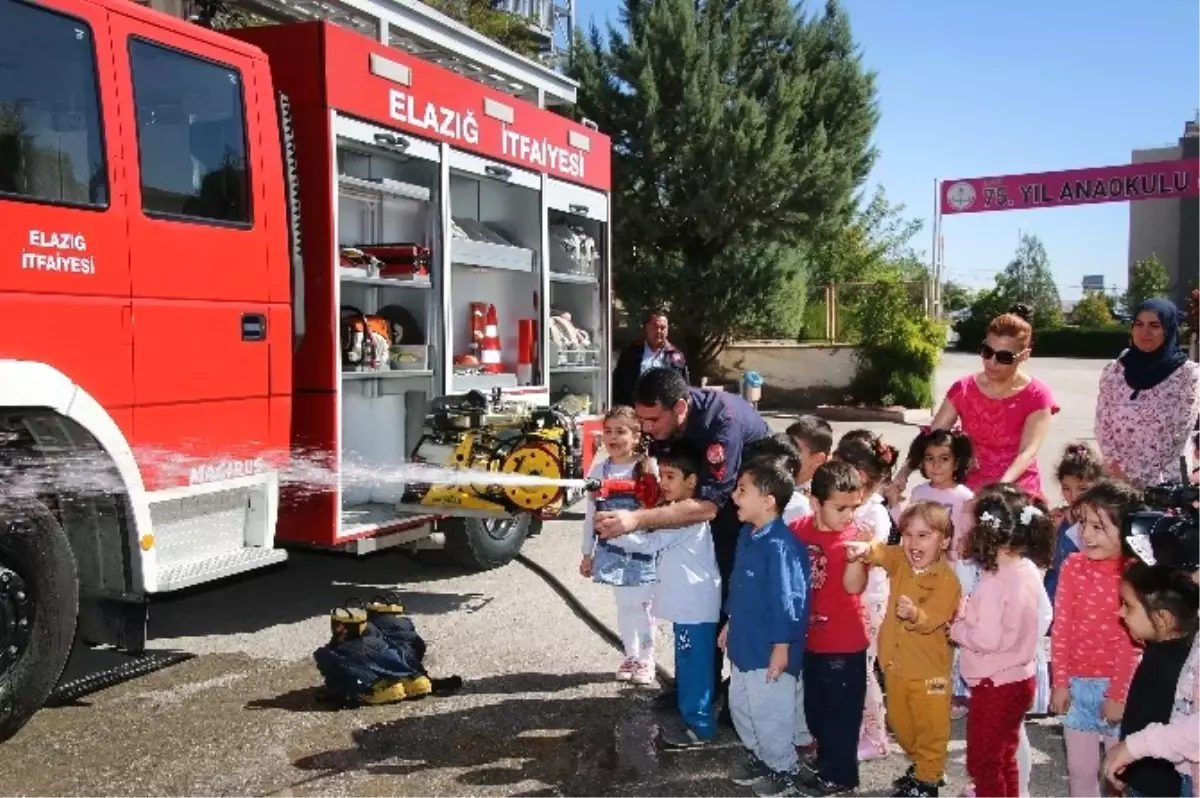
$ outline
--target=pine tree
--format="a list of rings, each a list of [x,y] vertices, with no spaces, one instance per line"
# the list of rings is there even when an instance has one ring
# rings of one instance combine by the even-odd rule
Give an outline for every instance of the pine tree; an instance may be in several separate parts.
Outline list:
[[[878,118],[874,77],[861,64],[846,15],[833,0],[814,18],[783,0],[624,0],[619,26],[610,24],[606,38],[593,26],[588,37],[577,40],[572,73],[580,82],[579,111],[614,138],[614,267],[617,294],[634,314],[661,303],[671,308],[673,333],[700,375],[736,328],[765,313],[781,290],[800,277],[804,259],[798,254],[806,245],[836,232],[852,215],[855,191],[869,172],[876,154],[869,141]]]
[[[1010,262],[1003,273],[997,277],[997,287],[1001,296],[1010,306],[1019,303],[1029,306],[1033,312],[1033,326],[1037,329],[1048,329],[1060,326],[1062,322],[1062,304],[1051,270],[1045,247],[1037,236],[1026,234],[1021,237],[1014,259]]]

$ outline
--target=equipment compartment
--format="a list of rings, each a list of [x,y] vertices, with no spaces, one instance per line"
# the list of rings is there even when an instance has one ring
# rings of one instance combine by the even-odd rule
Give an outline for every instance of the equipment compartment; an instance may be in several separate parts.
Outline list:
[[[440,301],[438,213],[440,171],[438,146],[405,136],[403,146],[378,146],[360,139],[391,140],[372,126],[340,118],[336,153],[339,274],[338,303],[341,315],[339,365],[342,376],[339,409],[341,437],[339,474],[341,516],[339,537],[360,535],[398,523],[395,505],[402,497],[406,486],[389,478],[388,470],[405,461],[418,438],[428,403],[434,391]],[[346,340],[360,340],[362,327],[387,334],[372,350],[347,352]]]
[[[607,346],[610,320],[603,300],[608,289],[607,196],[550,178],[547,183],[550,316],[547,333],[547,361],[551,398],[556,400],[567,394],[582,395],[590,401],[590,412],[602,412],[608,405],[608,355],[602,348]]]
[[[493,388],[537,393],[546,383],[536,364],[541,353],[537,337],[544,319],[541,266],[542,232],[541,176],[451,149],[449,188],[450,299],[447,306],[448,336],[453,362],[449,393],[478,390],[489,394]]]

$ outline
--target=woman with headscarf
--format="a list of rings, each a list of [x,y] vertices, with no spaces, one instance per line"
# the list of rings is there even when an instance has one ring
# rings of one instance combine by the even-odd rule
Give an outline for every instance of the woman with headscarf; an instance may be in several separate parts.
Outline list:
[[[1140,487],[1179,480],[1179,458],[1186,453],[1188,439],[1200,411],[1200,366],[1190,360],[1180,346],[1179,314],[1175,305],[1165,298],[1152,298],[1143,303],[1132,322],[1130,347],[1104,369],[1100,378],[1095,421],[1095,435],[1110,476],[1124,479]]]

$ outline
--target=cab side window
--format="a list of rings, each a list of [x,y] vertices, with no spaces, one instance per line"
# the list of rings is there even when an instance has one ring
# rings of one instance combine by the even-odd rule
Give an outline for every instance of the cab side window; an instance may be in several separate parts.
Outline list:
[[[105,160],[92,31],[86,22],[16,0],[0,0],[0,196],[65,205],[107,207],[109,192]]]
[[[142,206],[147,215],[200,220],[239,225],[250,223],[249,163],[246,139],[242,79],[237,69],[134,38],[130,44],[141,180]]]

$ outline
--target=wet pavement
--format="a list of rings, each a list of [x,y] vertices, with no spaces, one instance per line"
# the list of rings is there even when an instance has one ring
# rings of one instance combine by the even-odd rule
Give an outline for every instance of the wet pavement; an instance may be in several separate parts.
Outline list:
[[[657,715],[649,702],[654,691],[619,685],[611,677],[619,657],[539,576],[517,563],[485,574],[467,574],[390,551],[366,558],[295,552],[285,566],[156,601],[151,616],[151,650],[195,653],[194,659],[41,712],[17,737],[0,747],[0,795],[65,795],[749,795],[724,778],[740,749],[731,730],[724,730],[716,745],[689,752],[658,752],[650,742]],[[399,589],[431,649],[427,663],[434,676],[462,675],[466,683],[458,694],[387,706],[334,711],[317,700],[318,677],[310,654],[328,636],[327,610],[343,602],[393,587]],[[579,518],[570,516],[546,525],[543,534],[529,542],[524,553],[569,586],[577,599],[610,627],[616,619],[610,592],[578,577]],[[1075,367],[1076,361],[1042,362],[1065,409],[1041,458],[1046,466],[1066,441],[1090,434],[1091,412],[1087,396],[1095,376]],[[1028,725],[1034,751],[1033,795],[1065,795],[1065,763],[1057,723],[1041,720]],[[863,765],[860,795],[885,795],[908,762],[899,754]],[[946,795],[956,795],[963,786],[964,723],[958,722],[951,745]],[[77,652],[69,669],[72,676],[107,668],[121,658],[109,652]],[[903,448],[915,430],[897,425],[838,424],[837,431],[870,425]],[[670,671],[671,639],[665,625],[660,634],[660,662]],[[949,358],[945,372],[967,368],[978,359]]]

